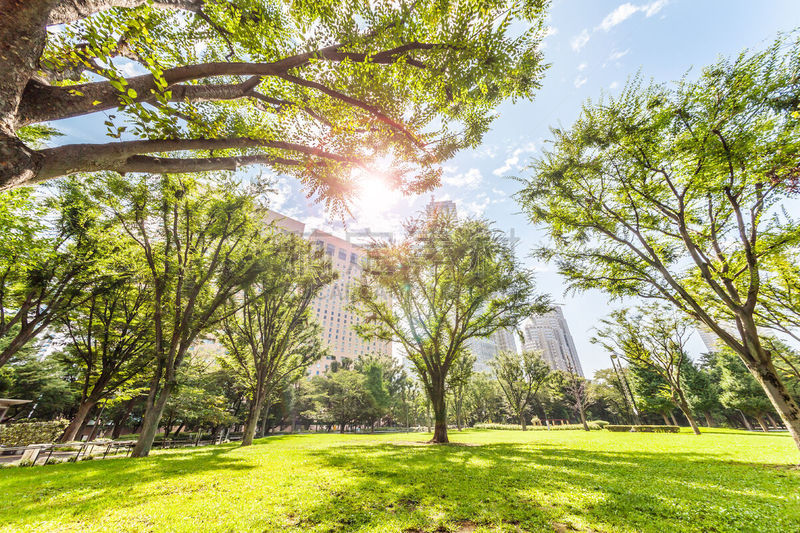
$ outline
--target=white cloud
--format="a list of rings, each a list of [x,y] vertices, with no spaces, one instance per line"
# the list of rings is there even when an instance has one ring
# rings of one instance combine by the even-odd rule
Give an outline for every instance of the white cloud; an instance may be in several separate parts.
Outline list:
[[[607,15],[596,29],[601,29],[607,32],[611,30],[616,25],[620,24],[638,12],[643,12],[648,18],[660,12],[667,4],[669,0],[656,0],[646,4],[635,5],[628,2],[620,5]]]
[[[508,173],[512,168],[517,169],[521,168],[519,164],[520,162],[520,156],[526,153],[536,152],[536,147],[534,142],[529,142],[522,146],[514,149],[509,157],[505,160],[504,165],[493,170],[493,174],[496,176],[502,176]]]
[[[461,173],[454,173],[454,167],[444,167],[444,171],[442,181],[444,184],[459,187],[464,187],[472,189],[477,187],[482,181],[483,177],[479,169],[475,168],[471,168],[465,172]]]
[[[579,52],[588,42],[590,38],[589,30],[584,29],[581,33],[573,38],[570,42],[571,47],[575,52]]]
[[[619,84],[616,80],[609,85],[609,89],[616,89],[619,85]]]
[[[588,66],[588,64],[586,63],[581,63],[577,68],[578,71],[581,72],[585,70]]]
[[[271,186],[273,193],[268,196],[269,204],[269,208],[276,211],[280,211],[283,210],[292,192],[291,185],[286,178],[280,177]]]
[[[608,61],[617,61],[628,54],[630,51],[630,49],[625,49],[627,50],[621,51],[616,50],[611,53],[608,58]]]
[[[486,194],[482,194],[473,201],[466,201],[462,199],[456,199],[457,208],[459,215],[472,216],[481,217],[490,203],[490,199]]]
[[[588,82],[588,78],[585,76],[580,76],[580,75],[574,80],[574,84],[575,88],[579,88]]]

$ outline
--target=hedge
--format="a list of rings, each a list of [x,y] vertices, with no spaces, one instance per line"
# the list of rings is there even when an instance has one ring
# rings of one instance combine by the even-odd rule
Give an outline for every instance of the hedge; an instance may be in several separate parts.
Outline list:
[[[63,432],[69,423],[69,421],[64,419],[56,419],[58,420],[35,422],[18,422],[0,426],[0,445],[7,446],[26,446],[32,444],[41,444],[54,442]]]
[[[637,432],[676,433],[680,431],[680,427],[671,425],[607,425],[605,429],[616,432]]]
[[[550,425],[550,427],[543,425],[532,425],[526,426],[526,430],[538,431],[539,430],[583,430],[584,428],[582,424],[567,424],[563,425]],[[521,425],[515,424],[485,423],[478,423],[473,426],[474,429],[512,430],[520,430],[522,429]],[[602,426],[596,422],[588,422],[589,430],[598,430],[602,429]]]

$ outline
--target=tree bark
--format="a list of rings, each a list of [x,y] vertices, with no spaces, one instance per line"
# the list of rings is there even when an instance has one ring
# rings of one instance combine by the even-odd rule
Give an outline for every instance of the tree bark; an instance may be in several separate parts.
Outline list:
[[[523,413],[519,415],[519,418],[522,431],[526,431],[527,430],[526,423],[526,418],[524,414],[525,413]]]
[[[264,396],[261,392],[257,392],[254,397],[249,410],[245,425],[241,446],[247,446],[252,445],[257,427],[257,425],[263,404],[264,400]]]
[[[148,398],[148,402],[143,419],[141,432],[134,448],[130,457],[144,457],[148,456],[153,444],[165,406],[175,386],[174,382],[168,381],[154,399]]]
[[[269,424],[269,417],[272,401],[270,400],[266,402],[264,409],[264,413],[262,419],[262,423],[260,436],[265,437],[269,431],[268,422]]]
[[[766,362],[757,362],[752,365],[747,365],[751,372],[759,383],[761,384],[775,409],[778,413],[793,439],[798,449],[800,449],[800,409],[795,401],[789,393],[784,384],[780,379],[771,361],[767,358]]]
[[[707,425],[709,428],[714,427],[714,422],[708,410],[707,410],[703,412]]]
[[[440,444],[449,442],[447,431],[447,412],[444,383],[435,385],[431,389],[431,401],[434,417],[434,432],[433,437],[430,442]]]
[[[662,413],[663,420],[665,425],[671,425],[666,413],[662,412],[661,415]]]
[[[769,430],[763,416],[757,416],[756,419],[758,422],[763,432],[767,433]]]
[[[673,412],[670,412],[669,415],[671,419],[672,423],[672,425],[676,426],[680,426],[679,425],[675,417]]]
[[[747,418],[747,417],[742,411],[742,418],[744,422],[745,428],[749,431],[753,431],[753,427],[752,426]]]
[[[87,400],[80,404],[76,413],[58,441],[62,443],[75,441],[79,431],[84,424],[90,411],[96,405],[97,401]]]

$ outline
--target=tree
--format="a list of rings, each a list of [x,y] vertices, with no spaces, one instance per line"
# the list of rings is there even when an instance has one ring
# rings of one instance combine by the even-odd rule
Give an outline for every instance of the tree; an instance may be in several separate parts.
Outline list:
[[[96,214],[75,182],[67,180],[58,185],[49,197],[35,197],[31,188],[0,193],[0,295],[0,338],[3,342],[0,351],[0,367],[5,364],[21,349],[33,339],[44,332],[63,312],[80,303],[86,297],[86,288],[98,278],[104,256],[102,232],[95,220]]]
[[[596,104],[587,104],[572,129],[554,129],[554,149],[533,164],[533,176],[517,197],[532,221],[548,226],[550,242],[539,250],[539,257],[556,261],[572,290],[603,289],[615,297],[638,296],[665,300],[709,328],[738,355],[763,388],[800,448],[800,410],[774,367],[772,354],[763,344],[759,319],[764,285],[770,283],[769,263],[796,247],[800,234],[800,225],[781,209],[781,202],[798,187],[800,132],[797,105],[800,42],[785,47],[780,41],[764,52],[744,53],[732,61],[724,60],[703,70],[696,81],[685,78],[673,88],[660,85],[642,86],[638,79],[631,82],[620,97]]]
[[[229,0],[2,0],[0,10],[4,15],[0,28],[0,136],[0,189],[29,184],[75,172],[192,172],[235,169],[248,164],[264,164],[296,177],[326,200],[338,205],[352,188],[351,172],[371,165],[376,159],[392,154],[396,159],[389,182],[395,187],[419,192],[438,184],[438,163],[462,146],[475,146],[491,121],[493,108],[506,98],[528,98],[539,85],[544,67],[539,46],[544,35],[545,0],[495,1],[475,5],[455,3],[323,1],[285,5],[277,1]],[[36,151],[22,141],[20,131],[30,125],[105,112],[108,136],[121,140],[104,144],[71,144]],[[63,24],[61,31],[47,32],[47,27]]]
[[[541,386],[550,376],[550,367],[542,358],[540,352],[528,351],[522,351],[521,353],[509,352],[500,352],[490,363],[508,404],[520,423],[523,431],[526,431],[526,411],[536,393]]]
[[[573,412],[577,415],[585,431],[590,431],[586,417],[586,411],[591,401],[587,380],[578,374],[573,367],[571,361],[567,360],[567,370],[560,372],[559,376],[561,384],[562,394]]]
[[[594,344],[599,344],[611,353],[619,356],[632,364],[649,367],[654,371],[667,383],[672,401],[682,412],[696,435],[701,434],[688,402],[684,380],[684,370],[691,362],[686,351],[686,344],[694,329],[694,322],[661,305],[650,305],[637,307],[632,313],[628,310],[621,310],[613,312],[610,317],[601,321],[603,326],[591,340]]]
[[[636,404],[643,413],[654,413],[662,416],[665,425],[671,425],[670,418],[675,406],[668,389],[668,385],[660,375],[649,365],[637,364],[631,364],[628,368],[630,372],[632,392],[635,398]]]
[[[64,369],[55,358],[51,356],[40,358],[32,350],[22,349],[0,371],[0,397],[28,399],[33,402],[17,407],[13,419],[28,418],[46,420],[63,417],[74,405],[76,400]]]
[[[448,380],[447,387],[452,396],[457,428],[460,430],[464,427],[463,408],[464,398],[467,386],[473,374],[473,368],[477,358],[470,352],[466,349],[461,356],[457,357],[448,376]]]
[[[709,428],[715,425],[712,413],[721,409],[719,376],[707,364],[702,358],[700,364],[696,365],[688,360],[684,365],[684,379],[687,389],[686,394],[688,402],[692,411],[698,413],[702,413]]]
[[[131,182],[110,174],[97,189],[102,208],[119,221],[129,241],[140,248],[143,258],[141,275],[153,289],[152,321],[155,361],[141,432],[131,456],[140,457],[148,455],[166,403],[178,383],[178,371],[189,349],[201,333],[212,331],[223,317],[219,312],[223,304],[253,281],[262,270],[263,233],[260,228],[261,218],[250,197],[233,184],[210,180],[202,182],[189,175],[164,175]]]
[[[469,382],[465,396],[464,405],[465,417],[470,423],[491,422],[502,420],[503,398],[502,392],[497,382],[492,376],[485,372],[478,372],[473,374],[472,378]]]
[[[460,220],[440,210],[407,223],[402,242],[377,244],[368,250],[368,262],[354,292],[354,303],[362,321],[355,329],[364,337],[399,342],[420,378],[431,402],[435,418],[434,443],[448,443],[447,432],[446,392],[448,375],[470,338],[487,336],[500,327],[512,327],[534,312],[546,309],[545,298],[533,298],[532,273],[519,267],[510,243],[501,233],[479,220]]]
[[[347,425],[364,422],[374,417],[379,407],[368,386],[366,375],[354,370],[341,370],[330,373],[326,376],[315,376],[312,381],[316,396],[313,410],[304,414],[319,422],[339,425],[339,430],[343,434]]]
[[[114,283],[91,288],[91,295],[83,304],[64,314],[59,324],[69,343],[60,358],[65,366],[72,369],[80,388],[80,402],[77,411],[61,438],[62,443],[74,440],[89,413],[101,400],[105,400],[138,375],[152,362],[152,330],[148,319],[151,312],[151,291],[146,285],[122,274]]]
[[[635,424],[632,407],[629,403],[625,386],[616,369],[600,369],[595,371],[591,384],[592,390],[591,392],[595,399],[595,406],[593,413],[597,419],[606,420],[616,423],[622,420],[629,424]]]
[[[250,406],[241,446],[248,446],[252,443],[265,400],[272,394],[273,388],[291,374],[303,374],[310,364],[326,354],[326,350],[322,344],[319,325],[311,317],[311,303],[324,287],[336,279],[337,274],[322,250],[317,249],[310,243],[295,235],[277,233],[268,237],[272,241],[260,253],[264,254],[263,270],[252,284],[243,290],[241,296],[233,299],[225,313],[226,317],[221,323],[221,338],[228,352],[231,365],[247,385],[251,396]]]

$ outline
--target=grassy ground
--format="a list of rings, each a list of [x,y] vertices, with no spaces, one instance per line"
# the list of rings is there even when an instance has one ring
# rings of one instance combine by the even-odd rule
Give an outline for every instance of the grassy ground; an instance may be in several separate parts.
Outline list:
[[[275,436],[244,450],[232,445],[164,452],[143,460],[119,459],[31,468],[0,469],[0,531],[427,531],[693,531],[800,532],[800,471],[796,466],[800,456],[787,436],[716,430],[697,437],[690,434],[639,434],[569,431],[455,431],[451,437],[458,445],[426,447],[424,434]]]

